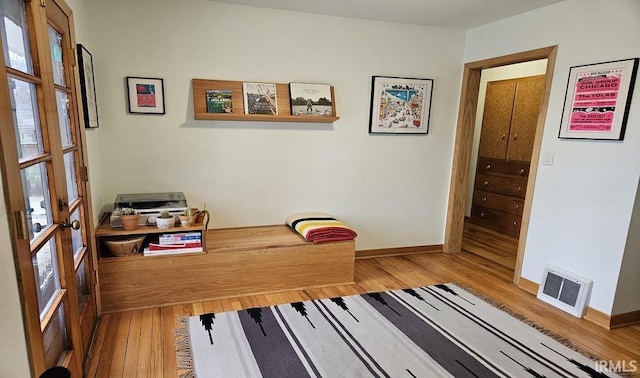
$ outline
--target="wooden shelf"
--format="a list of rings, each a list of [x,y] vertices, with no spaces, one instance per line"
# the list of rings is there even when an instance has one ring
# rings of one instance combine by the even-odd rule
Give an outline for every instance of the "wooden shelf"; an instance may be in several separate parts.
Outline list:
[[[291,110],[288,84],[276,83],[277,106],[278,115],[250,114],[245,114],[244,109],[242,81],[215,80],[199,79],[192,79],[193,89],[194,111],[194,119],[199,120],[240,121],[280,122],[321,123],[332,123],[339,119],[336,115],[334,89],[331,85],[332,107],[332,114],[335,116],[316,116],[292,115]],[[212,89],[226,89],[232,91],[232,113],[206,113],[206,91]]]
[[[109,217],[105,217],[105,220],[97,227],[95,234],[96,237],[114,236],[133,235],[168,233],[185,232],[196,231],[204,231],[204,224],[198,224],[186,227],[178,226],[168,229],[159,229],[156,225],[142,226],[138,226],[137,230],[126,231],[122,228],[112,228],[110,225]]]
[[[178,226],[167,229],[161,229],[154,225],[140,226],[135,230],[128,231],[121,228],[112,228],[110,224],[110,219],[107,215],[96,229],[95,233],[98,256],[101,261],[124,261],[144,259],[170,256],[172,257],[206,253],[206,248],[201,252],[170,254],[166,254],[155,256],[145,256],[141,253],[128,256],[112,256],[106,247],[103,243],[103,238],[134,235],[151,235],[172,233],[191,232],[196,231],[201,232],[202,238],[202,245],[206,247],[206,232],[204,224],[197,224],[186,227]],[[147,237],[145,244],[149,241]]]

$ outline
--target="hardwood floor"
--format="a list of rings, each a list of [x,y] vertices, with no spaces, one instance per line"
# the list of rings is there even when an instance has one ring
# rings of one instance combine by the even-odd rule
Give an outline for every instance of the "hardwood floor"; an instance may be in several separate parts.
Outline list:
[[[626,361],[626,367],[633,361],[640,361],[640,325],[613,330],[606,330],[584,320],[573,317],[537,299],[532,295],[511,284],[513,270],[479,256],[464,252],[456,255],[448,255],[441,253],[430,253],[356,260],[356,283],[349,285],[231,298],[181,305],[109,314],[101,317],[85,371],[87,377],[176,377],[180,373],[176,368],[176,356],[174,344],[174,331],[179,326],[178,317],[214,312],[227,311],[321,298],[340,296],[450,282],[457,282],[472,288],[479,294],[490,298],[538,325],[568,339],[579,349],[605,360]]]
[[[462,249],[467,252],[484,257],[490,260],[513,270],[516,264],[518,243],[518,239],[512,236],[500,233],[483,227],[470,222],[465,222],[463,230],[463,240]]]

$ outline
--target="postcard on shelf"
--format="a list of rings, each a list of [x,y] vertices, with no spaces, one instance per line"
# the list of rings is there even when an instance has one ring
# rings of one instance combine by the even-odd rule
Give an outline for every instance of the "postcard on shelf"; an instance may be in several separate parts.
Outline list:
[[[231,90],[221,89],[206,90],[206,113],[232,113],[232,94]]]
[[[251,83],[245,82],[243,85],[244,108],[245,114],[265,114],[276,115],[278,114],[277,109],[276,84],[270,83]]]
[[[326,116],[333,116],[333,101],[331,93],[331,86],[327,84],[289,83],[291,110],[291,115]]]

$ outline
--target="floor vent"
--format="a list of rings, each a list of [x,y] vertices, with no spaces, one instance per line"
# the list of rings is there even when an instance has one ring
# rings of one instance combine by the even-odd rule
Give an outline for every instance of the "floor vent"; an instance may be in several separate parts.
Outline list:
[[[576,317],[580,318],[584,315],[587,303],[591,292],[592,280],[581,277],[575,274],[554,266],[548,265],[545,268],[541,284],[537,295],[538,299],[542,300]]]

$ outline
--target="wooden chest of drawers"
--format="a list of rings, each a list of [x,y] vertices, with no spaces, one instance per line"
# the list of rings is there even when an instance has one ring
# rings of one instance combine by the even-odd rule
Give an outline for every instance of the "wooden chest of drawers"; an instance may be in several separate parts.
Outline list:
[[[529,162],[507,160],[487,158],[479,158],[472,203],[471,221],[482,226],[513,236],[519,236],[522,212],[527,185],[527,178],[529,171]]]

